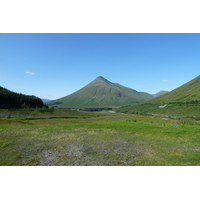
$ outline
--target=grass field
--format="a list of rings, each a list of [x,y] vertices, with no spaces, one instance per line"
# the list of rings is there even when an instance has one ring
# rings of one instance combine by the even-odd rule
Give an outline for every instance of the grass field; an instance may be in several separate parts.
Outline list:
[[[59,109],[50,112],[42,111],[24,111],[1,111],[0,126],[0,165],[3,166],[94,166],[188,166],[196,166],[200,165],[200,123],[193,121],[187,121],[169,120],[145,116],[120,114],[105,112],[81,112]]]
[[[118,112],[124,112],[122,113],[132,114],[136,113],[141,114],[156,114],[162,116],[167,116],[172,118],[181,119],[193,119],[200,120],[200,104],[177,104],[179,103],[173,104],[147,104],[143,103],[145,104],[140,104],[133,106],[127,107],[123,107],[118,109]],[[164,106],[162,109],[161,106]]]

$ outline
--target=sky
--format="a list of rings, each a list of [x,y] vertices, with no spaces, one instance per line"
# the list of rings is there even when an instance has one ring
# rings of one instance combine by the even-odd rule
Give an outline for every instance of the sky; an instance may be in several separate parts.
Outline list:
[[[200,34],[194,33],[95,33],[0,33],[0,86],[4,87],[12,91],[29,95],[34,95],[41,98],[52,99],[57,99],[70,94],[80,89],[99,76],[102,76],[112,82],[137,90],[154,94],[162,90],[172,90],[191,80],[199,75],[200,63]]]

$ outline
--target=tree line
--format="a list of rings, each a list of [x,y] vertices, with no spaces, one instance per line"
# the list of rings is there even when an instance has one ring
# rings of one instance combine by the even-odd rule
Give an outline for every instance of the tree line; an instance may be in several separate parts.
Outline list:
[[[106,107],[102,108],[83,108],[78,110],[89,111],[97,111],[110,110],[114,110],[111,108]]]
[[[34,108],[39,107],[37,108],[42,108],[44,105],[43,101],[39,98],[32,95],[26,95],[13,92],[5,88],[1,87],[0,88],[0,108],[5,108],[3,109],[10,108],[20,108],[29,107]]]

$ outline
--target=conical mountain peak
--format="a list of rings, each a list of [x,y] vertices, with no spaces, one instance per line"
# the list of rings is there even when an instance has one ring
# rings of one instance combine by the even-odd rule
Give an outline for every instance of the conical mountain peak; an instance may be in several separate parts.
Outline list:
[[[103,76],[98,76],[97,79],[106,80]]]
[[[149,94],[145,93],[140,93],[132,89],[123,86],[119,84],[113,83],[101,76],[98,76],[97,78],[79,90],[73,93],[72,94],[51,102],[47,105],[54,106],[73,108],[103,108],[107,107],[111,108],[114,107],[118,107],[127,105],[131,105],[145,101],[150,99],[153,97]]]
[[[98,76],[95,80],[91,82],[91,83],[95,84],[93,83],[98,84],[105,83],[110,84],[112,83],[103,77],[102,76]]]
[[[107,79],[106,79],[102,76],[98,76],[95,80],[108,81]]]

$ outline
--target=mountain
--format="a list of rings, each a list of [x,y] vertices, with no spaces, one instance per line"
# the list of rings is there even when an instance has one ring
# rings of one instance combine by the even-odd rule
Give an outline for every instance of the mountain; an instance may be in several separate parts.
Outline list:
[[[42,99],[43,103],[46,103],[51,101],[53,100],[45,99],[41,98],[41,101]]]
[[[25,106],[32,107],[43,107],[44,104],[43,104],[42,100],[38,98],[38,97],[21,94],[16,93],[9,90],[5,88],[1,87],[0,88],[0,108],[8,109],[9,108],[20,108]]]
[[[152,94],[153,97],[157,97],[167,93],[170,91],[162,90],[157,93],[155,94]]]
[[[150,94],[143,92],[139,92],[135,90],[125,87],[117,83],[113,83],[101,76],[100,76],[81,89],[76,92],[72,94],[56,100],[54,101],[48,102],[47,105],[51,106],[55,106],[73,108],[91,108],[114,107],[118,107],[128,105],[132,105],[143,102],[152,98],[154,98]]]
[[[118,111],[120,112],[139,113],[153,113],[169,115],[184,116],[200,116],[199,110],[200,108],[200,75],[192,80],[170,92],[158,97],[154,98],[153,99],[137,105],[135,106],[131,106],[119,109]]]

